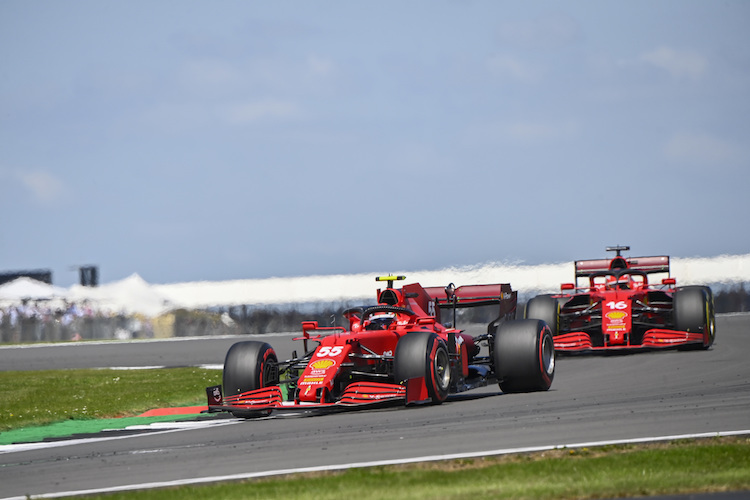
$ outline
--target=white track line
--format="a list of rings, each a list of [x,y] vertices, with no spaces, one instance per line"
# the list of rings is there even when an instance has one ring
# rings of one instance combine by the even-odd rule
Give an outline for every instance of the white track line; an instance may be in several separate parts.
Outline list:
[[[272,332],[261,334],[247,334],[204,336],[178,337],[154,338],[143,338],[122,340],[114,339],[73,341],[49,342],[28,343],[20,344],[0,345],[0,349],[5,350],[41,348],[48,347],[77,347],[141,343],[178,342],[186,342],[194,340],[215,340],[226,339],[249,340],[260,340],[271,337],[296,336],[301,335],[301,332],[293,331],[295,332]]]
[[[750,429],[735,431],[724,431],[666,436],[647,437],[606,441],[597,441],[569,444],[514,448],[475,452],[428,456],[333,465],[328,465],[269,471],[245,473],[168,481],[134,484],[95,489],[51,493],[36,495],[9,497],[0,500],[23,500],[88,495],[200,484],[224,481],[232,481],[301,473],[333,471],[361,468],[460,459],[523,453],[528,453],[561,449],[598,447],[610,445],[631,444],[690,439],[733,436],[750,434]]]
[[[114,432],[126,430],[163,429],[148,434],[126,435],[72,439],[46,442],[36,442],[4,445],[0,445],[0,454],[61,447],[89,443],[132,438],[145,435],[152,436],[158,434],[174,432],[191,429],[235,424],[243,421],[239,419],[233,420],[209,420],[185,423],[180,421],[172,422],[158,422],[147,425],[136,425],[130,426],[120,429],[105,429],[100,432]]]
[[[167,369],[168,367],[164,365],[155,365],[151,366],[121,366],[101,367],[91,368],[97,370],[134,370],[157,369]],[[180,368],[185,368],[187,367],[214,370],[223,370],[223,364],[203,364],[199,365],[188,365]]]

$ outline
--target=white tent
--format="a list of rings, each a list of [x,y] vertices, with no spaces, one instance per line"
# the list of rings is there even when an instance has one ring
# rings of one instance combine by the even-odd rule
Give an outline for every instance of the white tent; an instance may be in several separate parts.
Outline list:
[[[0,286],[0,301],[7,302],[19,302],[23,300],[48,300],[67,297],[68,292],[65,288],[59,287],[26,277],[21,277]]]
[[[87,287],[79,285],[75,285],[70,288],[68,299],[75,302],[89,301],[100,310],[109,310],[116,313],[121,312],[127,314],[139,313],[149,316],[157,316],[173,308],[165,296],[157,291],[137,274],[133,274],[125,279],[95,287]]]

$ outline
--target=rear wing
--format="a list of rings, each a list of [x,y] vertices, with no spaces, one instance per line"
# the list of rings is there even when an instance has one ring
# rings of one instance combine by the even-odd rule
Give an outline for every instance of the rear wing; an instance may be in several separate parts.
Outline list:
[[[486,285],[467,285],[454,288],[452,294],[458,307],[468,307],[495,304],[515,298],[517,293],[511,289],[510,284],[488,284]],[[454,300],[446,292],[446,287],[425,287],[424,289],[430,299],[437,302],[440,306],[449,305],[453,305]]]
[[[397,306],[404,306],[419,314],[435,317],[440,322],[440,310],[446,308],[464,308],[484,306],[497,306],[497,317],[503,317],[515,312],[517,303],[517,292],[513,291],[510,284],[468,285],[457,287],[452,283],[444,287],[424,287],[417,283],[404,285],[400,290],[389,287],[382,291],[378,289],[378,303]],[[377,281],[389,281],[390,286],[394,280],[405,278],[399,276],[381,278]]]
[[[650,256],[648,257],[637,257],[625,258],[629,269],[641,271],[649,274],[654,273],[670,273],[669,256]],[[575,261],[575,278],[587,277],[595,273],[609,270],[612,260],[608,259],[596,259],[594,260],[585,260]]]
[[[430,314],[435,316],[440,323],[441,319],[440,310],[455,308],[457,309],[484,306],[497,306],[492,320],[515,314],[517,303],[517,292],[513,291],[510,284],[467,285],[454,288],[452,284],[447,287],[424,287],[425,297],[429,299],[428,310]],[[408,285],[403,289],[406,291]]]

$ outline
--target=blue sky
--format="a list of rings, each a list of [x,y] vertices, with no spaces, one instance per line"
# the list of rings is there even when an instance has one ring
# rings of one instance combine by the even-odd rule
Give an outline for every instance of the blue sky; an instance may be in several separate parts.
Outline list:
[[[606,245],[630,244],[634,255],[712,256],[750,253],[747,194],[750,182],[750,3],[743,1],[384,1],[380,2],[138,1],[129,2],[4,0],[0,12],[0,271],[49,268],[57,285],[67,286],[78,281],[72,266],[98,264],[103,283],[138,273],[151,283],[438,269],[492,262],[549,263],[604,256]]]

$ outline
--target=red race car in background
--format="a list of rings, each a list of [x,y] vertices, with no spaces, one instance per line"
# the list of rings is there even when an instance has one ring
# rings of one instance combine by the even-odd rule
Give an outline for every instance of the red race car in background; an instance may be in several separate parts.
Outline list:
[[[450,395],[497,382],[504,393],[515,392],[546,391],[552,383],[555,367],[555,355],[551,330],[540,320],[515,320],[517,296],[509,284],[500,284],[436,287],[422,287],[418,282],[394,289],[394,281],[406,279],[402,276],[376,277],[379,282],[387,281],[387,288],[377,291],[377,304],[343,311],[349,327],[321,326],[316,321],[302,322],[302,336],[294,340],[302,342],[302,355],[293,352],[290,360],[280,360],[272,346],[265,342],[245,341],[234,344],[225,355],[222,386],[208,387],[209,411],[228,411],[239,417],[251,417],[270,414],[274,409],[324,409],[347,408],[390,402],[440,404]],[[480,329],[475,336],[456,328],[457,321]]]
[[[706,286],[692,286],[676,287],[676,281],[670,274],[669,256],[637,257],[622,257],[621,252],[630,250],[629,246],[616,246],[605,249],[616,252],[614,259],[581,260],[575,262],[575,283],[561,284],[561,294],[538,295],[527,302],[524,317],[544,320],[552,330],[556,350],[564,352],[680,347],[709,349],[715,338],[715,319],[712,290]],[[649,283],[649,276],[656,273],[667,273],[658,284]]]

